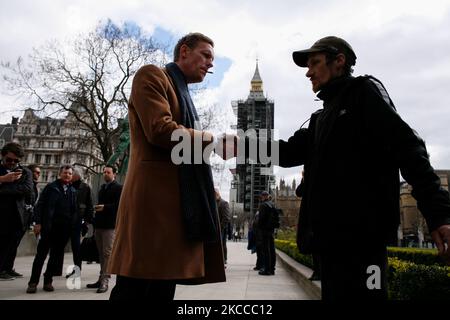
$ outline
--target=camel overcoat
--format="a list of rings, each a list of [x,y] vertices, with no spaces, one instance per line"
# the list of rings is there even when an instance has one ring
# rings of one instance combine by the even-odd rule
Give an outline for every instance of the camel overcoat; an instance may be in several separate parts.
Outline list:
[[[130,277],[145,279],[175,280],[179,283],[194,284],[225,281],[223,255],[220,241],[213,244],[187,240],[182,221],[178,167],[171,160],[171,150],[177,142],[171,141],[171,133],[177,129],[187,130],[191,137],[202,132],[192,129],[187,129],[180,125],[180,108],[174,85],[166,70],[152,65],[146,65],[137,72],[133,81],[129,105],[129,120],[131,137],[129,166],[120,201],[117,218],[115,239],[109,263],[109,273]]]

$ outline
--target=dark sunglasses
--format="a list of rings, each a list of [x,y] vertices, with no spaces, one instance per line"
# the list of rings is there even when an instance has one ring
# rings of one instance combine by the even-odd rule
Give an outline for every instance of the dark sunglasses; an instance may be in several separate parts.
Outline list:
[[[20,159],[14,159],[7,157],[4,158],[5,162],[10,163],[19,163],[20,161]]]

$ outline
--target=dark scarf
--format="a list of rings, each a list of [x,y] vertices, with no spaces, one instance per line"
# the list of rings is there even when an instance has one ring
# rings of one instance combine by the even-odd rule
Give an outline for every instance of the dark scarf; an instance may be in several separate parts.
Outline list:
[[[180,195],[181,205],[186,234],[189,240],[200,241],[215,242],[219,240],[218,226],[214,187],[211,169],[209,165],[205,163],[199,164],[186,164],[182,163],[179,167],[180,185]],[[184,75],[179,67],[174,63],[170,63],[165,66],[167,71],[174,83],[181,113],[181,119],[180,124],[187,128],[195,128],[195,122],[199,120],[198,114],[190,96],[187,84]]]

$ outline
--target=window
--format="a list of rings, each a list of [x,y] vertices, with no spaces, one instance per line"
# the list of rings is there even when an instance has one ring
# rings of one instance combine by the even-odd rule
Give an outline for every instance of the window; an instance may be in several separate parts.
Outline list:
[[[45,164],[50,164],[51,162],[51,155],[45,155]]]
[[[40,164],[41,162],[41,154],[36,154],[35,157],[35,161],[33,161],[37,164]]]
[[[54,158],[54,163],[56,164],[60,164],[61,162],[61,156],[59,155],[55,155]]]
[[[43,182],[47,182],[48,180],[48,172],[45,170],[41,170],[41,181]]]

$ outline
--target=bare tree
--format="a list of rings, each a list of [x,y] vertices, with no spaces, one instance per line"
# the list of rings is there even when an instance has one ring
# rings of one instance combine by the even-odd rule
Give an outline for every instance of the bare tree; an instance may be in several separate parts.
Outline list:
[[[118,120],[124,118],[127,112],[127,103],[131,85],[131,80],[139,67],[149,63],[160,65],[165,63],[165,47],[154,42],[152,38],[143,34],[140,28],[133,24],[125,24],[118,26],[109,20],[103,23],[99,23],[94,30],[86,34],[82,34],[73,40],[68,41],[66,45],[54,40],[33,51],[29,58],[28,65],[20,56],[15,64],[2,62],[2,67],[5,72],[3,77],[12,92],[24,98],[30,98],[35,110],[46,115],[72,115],[89,133],[96,140],[105,164],[113,153],[113,142],[119,131]]]

